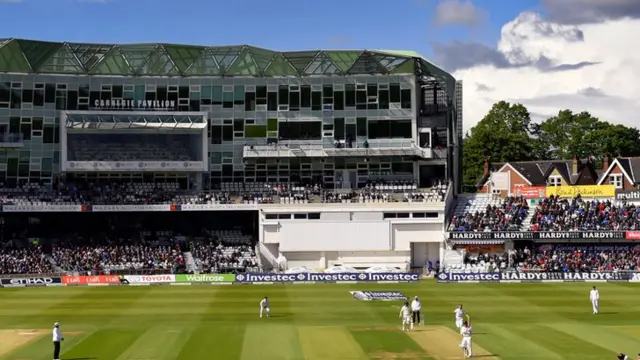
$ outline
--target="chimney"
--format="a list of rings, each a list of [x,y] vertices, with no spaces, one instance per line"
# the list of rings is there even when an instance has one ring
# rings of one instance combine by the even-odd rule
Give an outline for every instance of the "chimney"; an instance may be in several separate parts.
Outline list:
[[[607,153],[606,152],[603,161],[602,170],[606,171],[609,167],[610,166],[609,159],[609,154]]]
[[[487,159],[485,159],[483,171],[483,176],[487,176],[489,172],[489,168],[490,168],[488,157]]]
[[[572,175],[577,175],[579,170],[579,161],[576,155],[575,154],[572,160]]]

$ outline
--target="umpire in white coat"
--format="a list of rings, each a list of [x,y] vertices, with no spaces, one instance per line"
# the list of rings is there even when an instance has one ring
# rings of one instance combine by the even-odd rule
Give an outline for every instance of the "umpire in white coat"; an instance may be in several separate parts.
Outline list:
[[[54,353],[53,358],[55,360],[60,360],[60,355],[61,343],[64,339],[60,330],[58,322],[55,322],[54,325],[52,334],[53,336]]]

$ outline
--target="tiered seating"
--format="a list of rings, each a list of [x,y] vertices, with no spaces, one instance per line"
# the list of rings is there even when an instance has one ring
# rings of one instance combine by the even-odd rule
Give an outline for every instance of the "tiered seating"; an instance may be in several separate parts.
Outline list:
[[[224,193],[205,193],[193,195],[176,195],[173,201],[178,204],[196,204],[200,205],[209,204],[231,204],[234,200],[229,193]]]
[[[53,272],[52,266],[46,258],[40,246],[31,246],[24,248],[12,249],[14,248],[4,248],[0,245],[0,274],[49,274]]]
[[[13,205],[58,205],[65,204],[78,205],[86,202],[86,197],[73,189],[75,188],[60,186],[53,190],[42,185],[31,183],[27,183],[17,188],[9,188],[4,186],[4,184],[0,184],[0,204]]]
[[[587,231],[610,230],[640,230],[640,208],[633,204],[624,203],[616,204],[610,201],[590,200],[578,197],[573,199],[564,199],[551,197],[545,199],[538,204],[532,218],[530,230],[535,231]]]
[[[457,231],[461,232],[472,231],[511,231],[520,230],[523,221],[527,215],[529,207],[526,199],[519,197],[508,197],[504,199],[500,199],[486,196],[475,196],[470,198],[460,198],[456,213],[451,222],[449,231]],[[463,211],[460,216],[461,211],[459,207],[462,207]]]
[[[244,235],[239,231],[210,231],[208,238],[204,241],[191,244],[191,252],[201,272],[206,273],[250,272],[258,272],[258,260],[252,242],[252,236]]]
[[[180,190],[180,186],[178,182],[158,183],[121,183],[106,182],[90,186],[98,197],[94,198],[94,203],[107,204],[170,204],[175,203],[176,192]]]
[[[98,142],[94,137],[75,134],[69,137],[69,159],[75,161],[190,161],[189,153],[184,141],[174,140],[160,136],[138,136],[131,134],[114,136],[112,135],[102,139]]]

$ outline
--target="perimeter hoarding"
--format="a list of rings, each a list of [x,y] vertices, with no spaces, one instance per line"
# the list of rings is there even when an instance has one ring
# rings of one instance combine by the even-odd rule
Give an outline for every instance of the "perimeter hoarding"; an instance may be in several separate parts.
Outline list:
[[[251,284],[288,283],[337,283],[344,282],[353,283],[357,282],[372,283],[400,283],[419,282],[420,278],[420,274],[408,273],[300,273],[296,274],[240,274],[236,275],[236,283]]]
[[[176,275],[125,275],[124,278],[130,285],[145,284],[164,284],[175,283],[176,279]]]
[[[478,273],[456,272],[443,272],[436,275],[436,281],[443,283],[482,283],[525,282],[628,282],[633,279],[636,273],[622,272],[548,272],[526,271],[508,271],[504,272],[484,272]]]
[[[68,286],[79,285],[102,285],[121,284],[124,278],[118,275],[98,275],[94,276],[62,276],[62,283]]]
[[[0,279],[0,284],[2,284],[2,287],[27,287],[50,286],[59,286],[63,285],[61,277],[48,277],[35,277],[13,278],[8,278]]]
[[[175,282],[178,283],[232,283],[236,281],[236,274],[180,274],[175,276]]]

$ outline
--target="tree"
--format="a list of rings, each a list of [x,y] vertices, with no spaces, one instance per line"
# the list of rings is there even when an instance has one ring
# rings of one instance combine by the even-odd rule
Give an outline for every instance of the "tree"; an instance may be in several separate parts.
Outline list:
[[[613,125],[594,117],[589,112],[574,113],[570,110],[561,110],[557,115],[548,119],[541,124],[539,136],[543,148],[547,150],[551,159],[570,159],[575,156],[582,158],[590,156],[600,158],[606,154],[613,156],[640,156],[640,133],[637,129],[619,125]]]
[[[488,157],[493,162],[500,162],[534,160],[544,155],[544,147],[539,140],[539,127],[531,122],[530,114],[526,107],[521,104],[512,104],[502,101],[495,104],[479,123],[471,129],[464,139],[463,148],[463,183],[465,187],[474,186],[482,175],[484,162]]]

